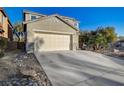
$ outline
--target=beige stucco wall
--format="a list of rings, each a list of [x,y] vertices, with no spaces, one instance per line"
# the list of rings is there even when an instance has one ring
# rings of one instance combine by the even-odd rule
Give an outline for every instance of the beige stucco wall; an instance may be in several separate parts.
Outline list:
[[[6,17],[3,24],[3,29],[5,32],[4,33],[4,37],[8,38],[8,21]]]
[[[49,31],[62,32],[66,32],[67,35],[67,31],[68,32],[72,34],[72,40],[71,38],[72,42],[72,50],[76,50],[78,47],[78,33],[77,35],[78,31],[77,31],[71,27],[61,21],[57,18],[56,17],[52,17],[47,19],[42,20],[42,19],[38,21],[32,22],[27,24],[27,38],[26,49],[27,51],[31,49],[31,45],[33,45],[35,39],[34,34],[37,33],[33,30],[40,30]],[[33,50],[33,47],[32,48]]]
[[[36,21],[29,23],[28,24],[29,29],[34,29],[35,26],[35,29],[39,29],[46,30],[56,31],[69,32],[76,33],[75,29],[72,28],[61,21],[57,18],[55,17],[49,17],[51,18],[43,19],[42,19],[38,21]]]
[[[25,16],[25,21],[29,21],[31,18],[30,14],[28,13],[26,13]]]
[[[75,33],[72,37],[74,38],[72,39],[73,45],[73,50],[75,50],[79,49],[79,39],[78,41],[79,37],[79,33],[77,31],[76,34]]]
[[[1,36],[5,36],[3,37],[8,38],[8,26],[9,22],[8,24],[8,18],[6,16],[2,25],[4,27],[2,29],[5,31],[3,35]],[[0,20],[2,20],[2,16],[3,16],[2,12],[0,10]]]
[[[36,18],[38,18],[42,17],[42,16],[34,14],[29,13],[25,13],[25,21],[30,21],[31,20],[31,16],[36,16]]]

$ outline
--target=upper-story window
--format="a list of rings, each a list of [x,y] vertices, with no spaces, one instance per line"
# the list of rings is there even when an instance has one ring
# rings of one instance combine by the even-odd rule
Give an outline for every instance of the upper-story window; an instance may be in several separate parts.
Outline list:
[[[37,19],[37,17],[33,15],[31,15],[31,20],[33,20]]]
[[[74,26],[77,28],[79,28],[79,24],[76,22],[75,21]]]
[[[3,14],[2,20],[4,24],[5,21],[5,16]]]
[[[5,19],[5,16],[1,14],[0,23],[3,24]]]
[[[2,20],[2,13],[0,13],[0,23],[2,24],[3,23]]]

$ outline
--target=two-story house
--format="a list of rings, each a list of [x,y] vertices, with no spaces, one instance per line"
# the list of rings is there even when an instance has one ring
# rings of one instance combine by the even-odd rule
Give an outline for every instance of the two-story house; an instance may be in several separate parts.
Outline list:
[[[4,8],[0,8],[0,37],[4,37],[5,38],[9,40],[7,41],[12,41],[12,32],[13,28],[12,24],[11,24],[9,19],[7,15],[3,9]]]
[[[23,21],[24,26],[24,30],[26,33],[26,51],[29,52],[38,51],[36,52],[45,51],[49,51],[66,50],[76,50],[78,49],[78,45],[79,27],[79,22],[73,18],[62,16],[57,14],[49,15],[45,15],[33,12],[28,11],[24,11],[24,23]]]

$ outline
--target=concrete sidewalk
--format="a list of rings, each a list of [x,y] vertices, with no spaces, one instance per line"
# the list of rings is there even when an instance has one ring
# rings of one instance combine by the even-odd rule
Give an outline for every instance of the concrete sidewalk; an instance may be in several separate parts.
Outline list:
[[[106,85],[114,85],[124,85],[124,60],[120,60],[112,57],[110,57],[100,54],[88,51],[60,51],[56,52],[51,52],[35,53],[38,60],[48,76],[53,85],[59,86],[59,85],[63,86],[67,86],[84,85],[91,85],[95,86]]]

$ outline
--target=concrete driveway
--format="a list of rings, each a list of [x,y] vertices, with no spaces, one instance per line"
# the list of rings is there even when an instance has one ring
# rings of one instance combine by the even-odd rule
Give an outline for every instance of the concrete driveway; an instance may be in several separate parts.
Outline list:
[[[113,86],[116,85],[124,85],[124,60],[120,60],[112,57],[110,57],[100,54],[88,51],[59,51],[57,52],[51,52],[35,53],[37,58],[42,66],[53,85],[60,86],[58,85],[64,86],[89,85],[97,86],[104,85],[102,86],[109,85]]]

